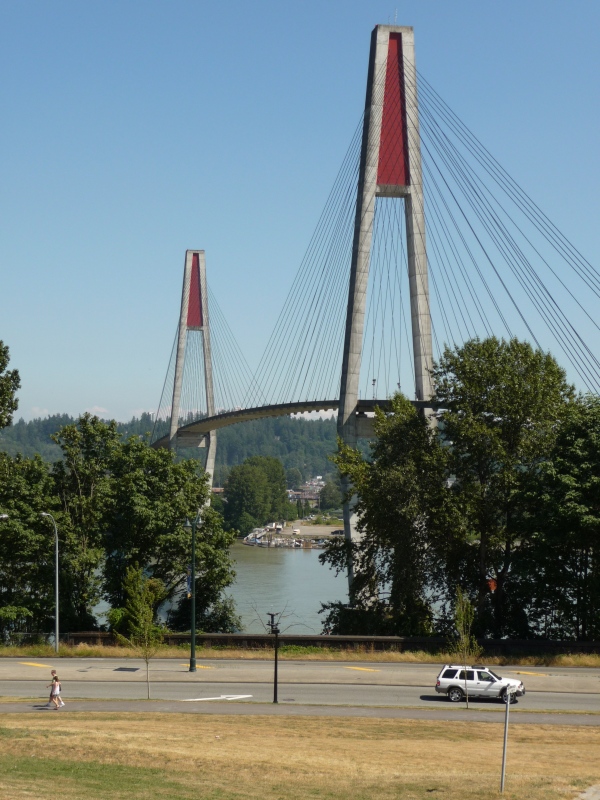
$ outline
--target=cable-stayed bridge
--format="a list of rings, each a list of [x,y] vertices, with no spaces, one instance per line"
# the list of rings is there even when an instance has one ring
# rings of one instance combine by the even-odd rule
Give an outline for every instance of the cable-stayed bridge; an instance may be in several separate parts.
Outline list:
[[[597,393],[600,389],[599,326],[600,273],[569,241],[449,107],[417,69],[412,28],[378,25],[372,33],[365,108],[286,300],[273,323],[272,331],[258,366],[250,368],[207,284],[204,251],[187,251],[180,318],[153,434],[154,446],[182,447],[206,446],[206,469],[212,476],[218,430],[227,425],[263,417],[314,411],[337,411],[339,434],[350,444],[371,433],[372,411],[400,389],[427,413],[432,392],[429,368],[445,349],[475,337],[518,337],[554,353],[581,390]],[[345,509],[346,535],[353,536],[352,510]]]

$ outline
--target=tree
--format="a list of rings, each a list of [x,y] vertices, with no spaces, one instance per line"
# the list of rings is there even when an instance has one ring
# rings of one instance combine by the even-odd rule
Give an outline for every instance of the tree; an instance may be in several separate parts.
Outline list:
[[[257,467],[265,472],[269,489],[269,516],[275,520],[284,518],[284,511],[287,504],[287,485],[285,471],[281,462],[278,458],[267,456],[254,456],[247,459],[245,463],[251,466]]]
[[[9,515],[7,519],[0,521],[0,608],[4,610],[4,623],[0,623],[5,635],[16,632],[44,632],[52,630],[54,615],[53,593],[54,581],[54,530],[40,514],[51,510],[60,522],[60,513],[56,509],[53,484],[47,467],[39,457],[28,459],[17,456],[13,458],[0,452],[0,513]],[[26,612],[13,613],[10,609],[26,609]],[[61,581],[65,577],[61,569]]]
[[[302,474],[300,470],[294,467],[286,470],[286,475],[287,487],[295,491],[299,490],[303,480]]]
[[[15,396],[16,392],[20,387],[20,378],[17,370],[7,371],[9,360],[9,349],[0,339],[0,429],[10,425],[12,417],[18,406],[18,402]]]
[[[152,449],[144,439],[134,436],[119,444],[112,454],[110,464],[111,502],[103,521],[103,545],[106,552],[106,561],[103,588],[105,597],[112,606],[119,607],[124,603],[124,579],[127,569],[138,563],[153,577],[161,581],[165,588],[165,598],[171,598],[180,585],[189,563],[191,549],[190,533],[182,527],[187,517],[193,518],[207,500],[209,492],[206,477],[196,461],[176,461],[174,454],[166,449]],[[226,548],[222,555],[228,559]],[[212,512],[216,521],[219,516]]]
[[[571,406],[567,417],[561,426],[549,458],[542,462],[530,486],[530,502],[536,511],[530,515],[528,534],[511,571],[514,599],[526,610],[531,635],[565,639],[593,640],[600,638],[600,400],[595,396],[579,397]]]
[[[234,539],[234,532],[224,530],[220,515],[208,506],[202,509],[202,521],[196,532],[196,619],[197,627],[209,632],[234,632],[241,627],[232,601],[223,595],[224,590],[234,581],[235,574],[229,548]],[[180,583],[178,590],[179,601],[176,608],[169,616],[169,625],[176,630],[190,630],[191,620],[191,603]],[[188,537],[187,564],[191,553],[191,532],[185,531]]]
[[[536,512],[527,491],[531,480],[538,472],[540,464],[552,451],[561,422],[565,419],[575,392],[567,382],[564,371],[550,354],[532,348],[530,344],[513,339],[506,341],[492,337],[482,341],[475,339],[453,349],[447,348],[432,372],[435,388],[434,401],[442,410],[439,416],[444,438],[448,443],[448,477],[461,518],[461,526],[468,531],[469,549],[476,551],[463,566],[475,583],[476,601],[475,627],[480,635],[491,634],[496,638],[522,632],[526,627],[521,606],[510,597],[511,568],[516,556],[525,545],[528,517]]]
[[[97,626],[92,610],[100,600],[102,579],[101,572],[104,555],[104,534],[106,521],[113,504],[114,484],[111,471],[116,452],[120,445],[120,438],[114,422],[107,423],[89,414],[85,414],[73,424],[65,426],[52,438],[61,448],[64,458],[53,465],[52,474],[62,514],[60,529],[62,539],[61,554],[65,598],[68,602],[63,618],[64,626],[74,630],[86,630]]]
[[[455,612],[456,640],[451,644],[452,649],[458,656],[461,664],[465,670],[465,694],[467,709],[469,701],[466,672],[467,666],[472,662],[477,661],[483,651],[472,634],[472,629],[474,618],[474,608],[467,595],[462,591],[460,587],[457,588]]]
[[[340,508],[342,503],[342,495],[340,489],[331,480],[324,485],[320,492],[320,507],[322,510]]]
[[[112,609],[112,621],[127,631],[126,636],[115,629],[115,635],[120,643],[131,647],[139,652],[146,664],[147,699],[150,700],[150,690],[149,667],[150,660],[157,654],[164,637],[162,627],[155,622],[155,609],[164,597],[164,588],[159,581],[146,577],[137,564],[127,569],[124,582],[126,601],[124,609]]]
[[[321,563],[328,563],[339,572],[345,570],[350,556],[355,570],[351,588],[351,609],[345,609],[335,604],[329,606],[325,626],[337,633],[369,633],[407,635],[424,635],[432,632],[434,585],[447,544],[444,528],[447,513],[445,507],[448,491],[444,481],[447,454],[434,431],[403,396],[397,394],[391,401],[391,414],[376,410],[375,426],[376,440],[372,445],[372,456],[370,460],[340,442],[338,455],[334,459],[341,473],[349,478],[358,496],[356,511],[361,539],[350,544],[344,540],[333,542],[320,557]]]
[[[225,484],[225,496],[227,501],[225,511],[225,519],[229,526],[238,530],[244,535],[250,532],[252,528],[263,524],[267,521],[270,514],[271,504],[271,494],[267,476],[262,468],[245,463],[245,464],[233,467]]]

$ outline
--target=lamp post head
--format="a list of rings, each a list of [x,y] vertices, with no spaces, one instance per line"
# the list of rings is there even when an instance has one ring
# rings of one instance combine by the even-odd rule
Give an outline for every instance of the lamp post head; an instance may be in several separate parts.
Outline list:
[[[4,520],[9,518],[9,515],[7,514],[0,514],[0,520]]]
[[[187,531],[191,531],[192,529],[192,524],[189,519],[190,518],[186,518],[186,520],[183,526],[183,528]]]

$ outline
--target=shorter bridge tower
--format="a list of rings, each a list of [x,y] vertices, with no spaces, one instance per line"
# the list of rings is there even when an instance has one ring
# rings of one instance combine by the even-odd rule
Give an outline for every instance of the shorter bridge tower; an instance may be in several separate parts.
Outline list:
[[[186,349],[189,331],[201,331],[202,341],[206,402],[207,406],[206,413],[209,418],[215,415],[212,361],[210,337],[205,251],[201,250],[186,250],[180,316],[178,329],[169,437],[169,447],[175,450],[178,446],[189,447],[207,447],[207,455],[205,469],[209,477],[209,485],[212,486],[216,455],[217,439],[216,431],[212,430],[202,436],[179,429],[180,423],[181,397],[183,381]]]

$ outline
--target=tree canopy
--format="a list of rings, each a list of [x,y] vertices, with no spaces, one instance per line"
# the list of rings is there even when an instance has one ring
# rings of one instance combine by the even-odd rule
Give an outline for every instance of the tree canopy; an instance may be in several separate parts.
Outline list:
[[[433,370],[438,425],[430,426],[403,397],[395,396],[390,413],[376,412],[376,439],[369,459],[341,444],[336,460],[341,472],[349,477],[358,496],[357,511],[362,540],[354,543],[336,542],[321,558],[342,571],[350,554],[355,567],[352,610],[336,604],[330,605],[328,623],[341,632],[362,628],[402,634],[450,631],[458,588],[475,605],[474,632],[481,636],[536,636],[551,633],[588,638],[600,623],[598,597],[598,487],[600,468],[596,448],[600,417],[597,400],[577,398],[563,371],[552,356],[515,339],[507,341],[492,338],[446,349]]]
[[[21,627],[28,630],[50,630],[53,615],[54,529],[40,512],[51,512],[56,520],[59,535],[61,630],[95,629],[100,623],[95,614],[99,602],[106,599],[112,609],[124,608],[131,570],[142,569],[150,587],[161,586],[161,593],[155,593],[154,615],[164,600],[176,607],[185,593],[185,579],[191,551],[191,533],[184,528],[186,517],[195,517],[199,508],[203,508],[203,522],[197,532],[197,572],[206,588],[198,597],[198,612],[208,626],[221,623],[228,630],[236,619],[233,608],[221,596],[234,577],[229,550],[233,535],[224,531],[219,513],[205,507],[209,494],[206,476],[196,461],[178,461],[169,450],[154,450],[139,435],[124,439],[113,422],[108,423],[88,414],[63,428],[53,437],[63,456],[49,468],[39,457],[28,459],[0,454],[0,513],[6,513],[0,538],[0,604],[9,628],[14,629],[13,609],[27,609],[28,614],[19,616]]]
[[[8,370],[9,358],[9,348],[0,339],[0,429],[4,428],[10,424],[12,420],[12,416],[18,407],[18,401],[15,394],[20,387],[20,378],[17,370]]]

